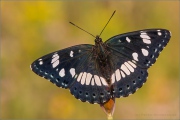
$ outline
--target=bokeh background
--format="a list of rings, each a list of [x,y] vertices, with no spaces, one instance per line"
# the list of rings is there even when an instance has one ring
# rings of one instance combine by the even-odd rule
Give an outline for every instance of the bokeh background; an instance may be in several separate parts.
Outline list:
[[[84,103],[76,99],[70,94],[69,90],[58,88],[46,80],[38,76],[31,71],[29,65],[36,59],[46,54],[72,45],[89,43],[94,45],[94,38],[84,32],[69,24],[69,21],[73,22],[88,31],[94,35],[98,35],[115,9],[116,13],[101,36],[104,41],[115,35],[136,30],[151,28],[165,28],[171,31],[172,37],[168,45],[163,51],[155,64],[149,70],[149,76],[145,85],[134,94],[128,97],[116,99],[116,106],[114,115],[114,119],[179,119],[179,44],[180,24],[179,1],[143,1],[134,1],[62,1],[1,1],[1,28],[0,32],[1,42],[1,53],[0,110],[0,118],[3,119],[106,119],[106,116],[98,104],[94,105],[88,103]]]

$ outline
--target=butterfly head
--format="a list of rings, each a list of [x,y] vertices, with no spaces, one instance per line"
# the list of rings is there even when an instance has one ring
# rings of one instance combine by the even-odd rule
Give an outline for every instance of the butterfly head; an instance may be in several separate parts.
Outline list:
[[[97,35],[95,40],[95,44],[99,44],[102,43],[102,39],[98,36],[100,35]]]

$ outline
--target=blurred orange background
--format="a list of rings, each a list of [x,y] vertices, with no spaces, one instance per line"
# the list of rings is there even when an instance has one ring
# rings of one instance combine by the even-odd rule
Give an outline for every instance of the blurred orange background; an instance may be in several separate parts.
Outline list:
[[[114,119],[179,119],[179,52],[180,26],[179,22],[180,14],[179,1],[153,1],[149,2],[137,1],[85,1],[87,2],[79,1],[21,1],[1,1],[1,28],[0,32],[1,42],[1,85],[0,90],[0,119],[84,119],[106,119],[106,115],[99,106],[81,102],[73,97],[69,91],[55,86],[46,80],[38,76],[31,71],[29,65],[36,59],[48,53],[64,48],[78,44],[94,44],[94,38],[68,23],[71,21],[94,35],[98,35],[115,9],[116,13],[101,36],[104,41],[113,36],[122,33],[138,30],[152,28],[164,28],[170,30],[172,34],[172,38],[167,46],[163,51],[155,64],[149,70],[149,76],[145,85],[134,94],[128,97],[116,99],[116,106],[114,114]]]

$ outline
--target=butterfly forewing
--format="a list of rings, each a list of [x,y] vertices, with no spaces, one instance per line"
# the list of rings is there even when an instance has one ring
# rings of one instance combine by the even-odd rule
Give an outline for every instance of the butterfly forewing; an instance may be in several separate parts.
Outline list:
[[[170,38],[170,33],[168,30],[162,29],[146,29],[148,30],[143,30],[122,34],[118,35],[111,38],[105,42],[109,51],[109,56],[111,60],[114,65],[113,66],[114,72],[111,77],[112,81],[114,95],[115,97],[128,96],[128,95],[133,93],[145,83],[148,75],[147,70],[156,60],[159,55],[159,54],[166,45],[168,42]]]
[[[159,54],[169,41],[170,37],[170,33],[168,30],[162,29],[146,29],[148,30],[144,30],[136,31],[132,32],[118,35],[111,38],[105,42],[110,49],[117,52],[125,57],[129,58],[130,60],[134,60],[138,65],[139,66],[143,68],[147,68],[153,64],[156,60],[159,55]]]
[[[83,61],[83,59],[86,59],[86,56],[84,56],[91,52],[90,51],[92,47],[91,45],[79,45],[71,47],[65,49],[48,54],[38,59],[32,63],[31,67],[34,72],[42,77],[45,77],[46,79],[50,79],[50,81],[61,87],[67,87],[72,83],[72,79],[69,79],[69,77],[73,78],[72,77],[77,70],[73,69],[76,65],[77,67],[78,62]],[[82,58],[80,59],[75,59],[77,58]],[[72,69],[70,73],[70,71],[71,67]],[[83,48],[83,52],[82,50]]]
[[[105,80],[102,76],[98,71],[98,69],[95,64],[97,64],[93,56],[94,56],[93,52],[92,51],[93,45],[89,45],[85,44],[84,45],[80,45],[74,46],[58,51],[51,53],[40,58],[33,62],[31,66],[32,70],[37,74],[42,77],[46,78],[59,87],[65,88],[69,88],[72,94],[78,99],[79,99],[84,102],[86,101],[92,103],[102,103],[106,101],[111,97],[108,90],[108,86]]]

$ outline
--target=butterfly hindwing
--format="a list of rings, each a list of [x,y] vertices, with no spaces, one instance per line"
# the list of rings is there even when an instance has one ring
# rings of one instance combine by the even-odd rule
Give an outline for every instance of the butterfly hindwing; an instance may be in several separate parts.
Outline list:
[[[77,82],[74,83],[70,88],[71,93],[78,99],[79,99],[84,102],[86,101],[90,103],[103,103],[110,99],[111,95],[110,94],[110,90],[108,89],[108,85],[105,79],[101,74],[96,64],[97,64],[93,54],[92,52],[87,59],[78,65],[78,66],[82,67],[77,69],[80,69],[80,72],[78,72],[79,75],[75,78]]]
[[[118,35],[111,38],[105,42],[110,53],[110,57],[113,64],[114,62],[114,68],[111,79],[112,79],[113,91],[115,97],[128,96],[128,95],[133,93],[145,83],[148,75],[147,69],[155,62],[160,53],[169,41],[170,37],[170,33],[168,30],[162,29],[146,29],[148,30],[143,30],[122,34]]]
[[[111,61],[113,61],[113,71],[114,71],[111,77],[111,83],[113,87],[113,93],[114,97],[118,97],[116,98],[122,97],[126,97],[130,94],[132,94],[145,83],[148,75],[147,69],[143,69],[138,66],[134,61],[129,59],[130,58],[124,57],[117,52],[114,51],[113,54],[110,55]]]
[[[84,102],[86,101],[92,103],[102,103],[110,99],[110,94],[108,90],[108,86],[105,80],[98,71],[98,69],[95,64],[96,64],[96,62],[93,56],[92,49],[92,45],[83,44],[85,45],[80,45],[74,46],[58,51],[49,54],[42,57],[38,59],[32,63],[31,68],[36,74],[49,80],[53,83],[57,85],[59,87],[66,88],[70,89],[71,94],[75,96],[78,100],[79,99]]]

